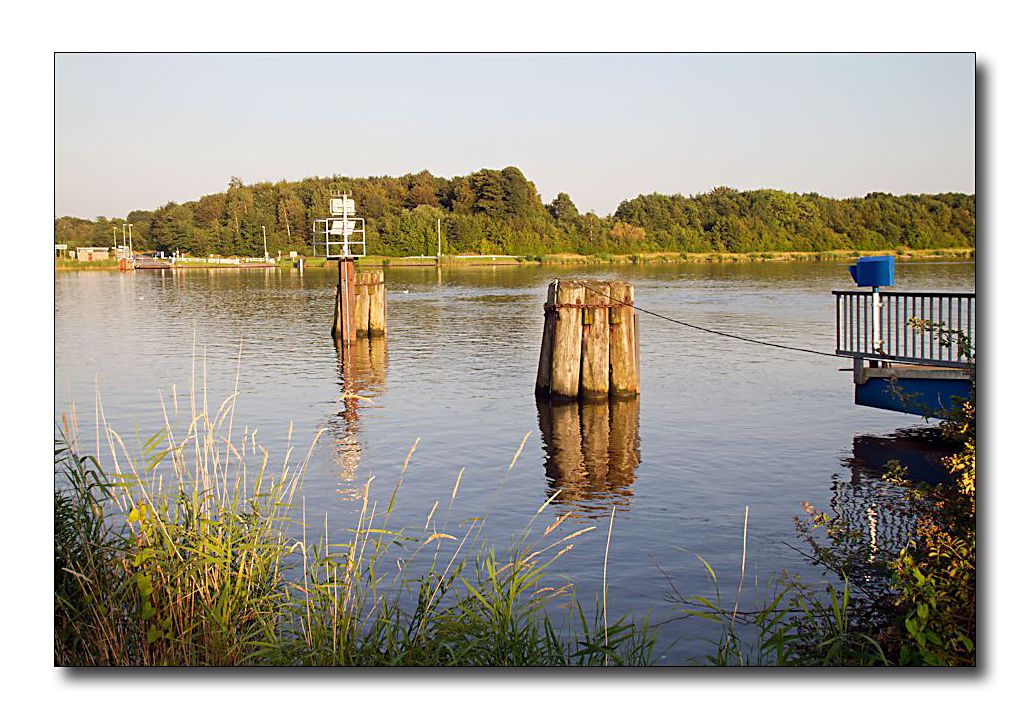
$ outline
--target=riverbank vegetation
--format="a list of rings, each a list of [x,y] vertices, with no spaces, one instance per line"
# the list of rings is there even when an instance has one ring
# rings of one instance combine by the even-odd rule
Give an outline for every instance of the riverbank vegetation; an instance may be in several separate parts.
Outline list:
[[[262,226],[266,227],[269,252],[310,251],[312,220],[326,216],[330,195],[345,190],[356,200],[359,215],[367,218],[367,252],[390,257],[436,254],[438,219],[442,228],[442,249],[445,254],[499,254],[532,257],[563,254],[640,256],[660,253],[723,255],[805,252],[919,250],[974,247],[975,196],[955,193],[895,196],[878,192],[855,198],[838,199],[766,189],[743,191],[722,187],[694,196],[650,194],[623,201],[611,216],[580,212],[565,192],[546,204],[518,167],[486,169],[449,179],[423,172],[397,177],[335,177],[246,184],[233,177],[226,190],[186,202],[129,212],[125,218],[56,218],[55,241],[70,246],[109,245],[126,221],[133,224],[134,248],[170,252],[180,250],[196,255],[254,256],[263,254]]]
[[[575,524],[567,511],[550,519],[555,494],[541,506],[506,550],[480,539],[486,515],[452,520],[453,508],[461,502],[461,472],[450,493],[430,507],[424,528],[393,528],[390,516],[415,445],[404,462],[387,506],[371,501],[367,483],[353,528],[331,535],[325,522],[307,514],[300,490],[316,438],[300,460],[273,462],[247,429],[234,433],[235,394],[212,411],[204,404],[192,410],[185,434],[177,437],[170,422],[131,452],[98,410],[97,455],[106,442],[108,471],[93,457],[81,455],[74,418],[60,425],[55,458],[55,599],[54,658],[57,665],[648,665],[662,632],[644,613],[616,618],[607,611],[608,526],[601,593],[585,602],[554,568],[585,533],[605,526]],[[785,574],[748,605],[742,598],[747,569],[748,509],[744,515],[741,573],[733,600],[722,594],[716,575],[703,560],[713,588],[706,595],[686,596],[672,583],[669,599],[684,618],[713,622],[718,633],[705,658],[714,665],[847,665],[954,666],[975,664],[975,404],[973,396],[944,419],[937,430],[954,448],[946,463],[955,479],[932,487],[910,483],[901,468],[890,466],[883,481],[898,488],[903,511],[913,518],[899,546],[878,545],[863,524],[843,512],[830,516],[806,503],[797,525],[807,559],[828,571],[828,582],[815,586]],[[942,327],[919,325],[942,342],[964,339],[942,334]]]
[[[175,439],[169,426],[143,443],[142,455],[134,460],[118,435],[104,426],[115,469],[109,476],[92,457],[78,455],[69,425],[62,425],[56,453],[55,528],[55,663],[61,665],[642,665],[650,663],[654,638],[648,623],[607,616],[605,601],[585,612],[567,581],[553,582],[547,570],[594,527],[572,527],[563,516],[544,525],[544,504],[512,547],[504,553],[480,542],[481,517],[449,526],[432,520],[432,510],[423,531],[394,530],[389,519],[408,462],[407,458],[388,506],[370,501],[367,484],[355,526],[344,536],[331,536],[296,503],[311,449],[301,461],[274,469],[246,429],[237,441],[230,441],[234,400],[228,399],[217,412],[194,415],[186,435]],[[405,566],[418,561],[425,567],[415,576]],[[450,497],[453,503],[461,487],[458,479]]]

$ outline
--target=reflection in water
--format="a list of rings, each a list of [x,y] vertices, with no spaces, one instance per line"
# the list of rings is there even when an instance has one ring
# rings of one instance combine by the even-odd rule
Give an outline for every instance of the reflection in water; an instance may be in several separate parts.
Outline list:
[[[619,510],[626,509],[633,494],[631,486],[635,479],[635,472],[641,460],[639,428],[639,413],[640,401],[638,397],[597,402],[555,401],[539,397],[537,403],[539,423],[546,454],[545,467],[549,496],[562,489],[554,502],[576,506],[587,514],[608,512],[614,504]]]
[[[852,453],[841,461],[850,471],[849,481],[836,474],[832,479],[830,509],[835,525],[845,530],[844,534],[865,541],[871,559],[894,556],[905,547],[912,534],[919,511],[914,503],[905,499],[904,494],[911,484],[919,482],[938,483],[949,476],[941,461],[950,452],[933,429],[904,429],[885,436],[859,435],[854,437]],[[884,480],[890,461],[897,461],[906,471],[904,483]]]
[[[853,455],[843,463],[851,469],[853,482],[858,482],[864,479],[879,478],[885,471],[886,464],[894,459],[907,469],[907,477],[909,481],[936,484],[947,479],[949,474],[942,462],[952,451],[944,444],[937,429],[920,428],[915,429],[902,429],[885,436],[861,435],[853,437]]]
[[[337,350],[341,396],[343,408],[337,415],[341,419],[332,421],[328,427],[336,447],[335,460],[340,470],[340,483],[337,492],[346,499],[358,497],[362,491],[354,484],[361,455],[362,445],[358,435],[361,408],[370,406],[372,401],[385,393],[387,362],[386,337],[359,338],[353,345],[334,341]]]

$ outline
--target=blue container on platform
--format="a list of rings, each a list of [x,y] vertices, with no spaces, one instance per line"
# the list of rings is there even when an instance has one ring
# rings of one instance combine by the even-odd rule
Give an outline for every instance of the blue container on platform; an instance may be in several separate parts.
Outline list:
[[[894,256],[871,256],[858,258],[856,264],[849,266],[850,274],[858,287],[878,287],[894,285]]]

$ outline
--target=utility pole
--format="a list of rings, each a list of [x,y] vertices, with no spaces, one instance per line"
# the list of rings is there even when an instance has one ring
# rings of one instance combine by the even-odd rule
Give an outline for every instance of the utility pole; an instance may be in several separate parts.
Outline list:
[[[267,263],[269,257],[267,247],[266,229],[265,225],[262,225],[263,239],[263,244],[264,258]]]
[[[437,252],[437,258],[440,262],[441,252],[441,220],[439,216],[437,219],[437,237],[438,241]]]

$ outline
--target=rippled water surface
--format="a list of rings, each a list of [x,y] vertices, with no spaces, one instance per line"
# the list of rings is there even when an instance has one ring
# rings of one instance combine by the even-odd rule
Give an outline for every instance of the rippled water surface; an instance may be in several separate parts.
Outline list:
[[[542,527],[569,510],[580,526],[596,525],[555,566],[554,582],[570,579],[590,605],[601,584],[602,560],[611,510],[616,509],[608,564],[610,613],[650,612],[655,623],[678,615],[666,598],[673,584],[684,596],[710,592],[697,555],[705,557],[732,593],[739,579],[744,511],[749,506],[748,579],[763,582],[785,569],[806,573],[792,523],[803,501],[863,513],[879,498],[867,449],[900,429],[922,425],[918,418],[855,406],[847,361],[772,349],[701,333],[645,314],[640,315],[642,390],[640,400],[616,404],[551,406],[537,402],[533,391],[546,286],[555,275],[632,281],[639,306],[691,323],[799,347],[834,351],[834,289],[851,287],[843,264],[668,265],[590,269],[495,267],[460,269],[388,268],[388,337],[363,341],[343,357],[328,336],[335,276],[323,270],[216,270],[59,273],[56,278],[56,416],[75,408],[84,449],[96,447],[95,396],[99,391],[107,421],[133,446],[164,425],[163,410],[175,420],[189,415],[191,381],[212,409],[238,388],[234,431],[254,431],[275,461],[283,462],[290,430],[295,452],[304,451],[321,428],[303,490],[305,508],[338,537],[354,523],[361,488],[372,475],[371,498],[385,505],[417,437],[392,522],[420,534],[436,501],[441,501],[431,523],[442,530],[475,516],[487,516],[484,535],[504,548],[557,488],[563,489],[538,519]],[[898,263],[896,289],[973,290],[975,266],[970,263]],[[656,657],[680,663],[705,653],[707,630],[696,621],[678,620],[664,626]],[[465,469],[454,505],[447,511],[456,476]],[[523,452],[507,477],[513,455],[529,432]]]

